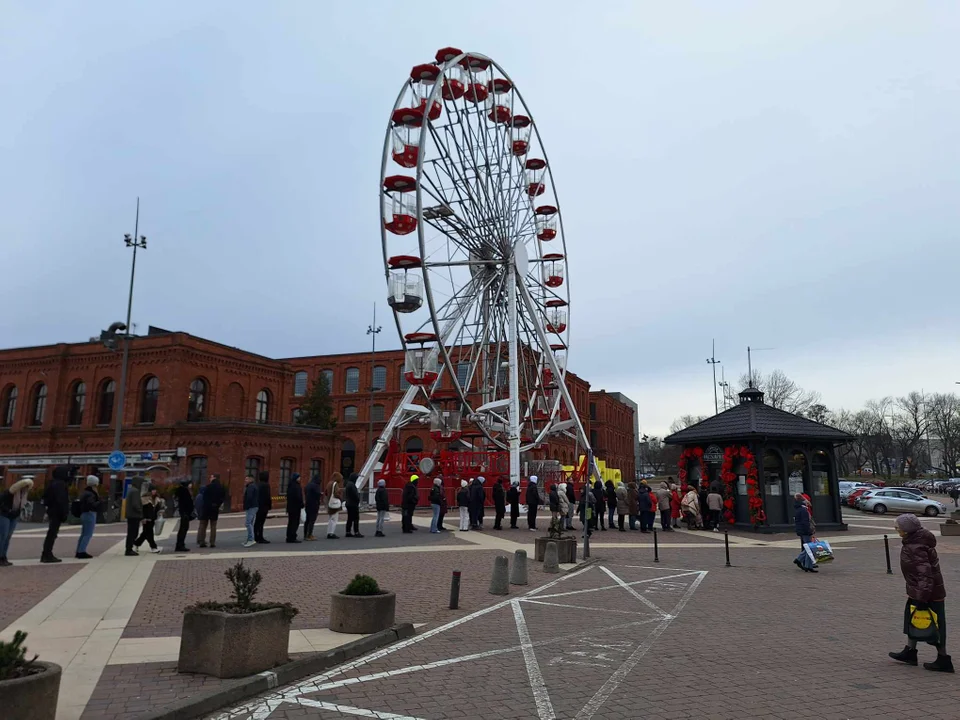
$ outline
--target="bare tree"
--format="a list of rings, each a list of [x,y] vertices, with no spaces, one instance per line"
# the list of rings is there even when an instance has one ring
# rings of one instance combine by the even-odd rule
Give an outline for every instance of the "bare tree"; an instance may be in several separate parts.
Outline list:
[[[927,429],[926,409],[923,396],[915,391],[895,400],[890,427],[890,432],[898,454],[899,475],[905,475],[908,471],[911,478],[917,478],[918,454],[919,444]]]
[[[893,414],[893,401],[889,396],[878,400],[871,400],[866,403],[863,412],[863,428],[873,471],[882,474],[888,479],[892,476],[893,464],[895,457],[895,450],[891,432],[890,425]]]
[[[651,435],[645,443],[642,443],[644,450],[643,455],[646,464],[650,466],[652,472],[656,475],[662,474],[666,463],[667,457],[666,448],[660,438]]]
[[[672,434],[705,420],[708,416],[701,415],[697,416],[689,414],[685,414],[674,420],[670,427],[670,433]]]
[[[960,399],[953,393],[933,394],[928,404],[928,411],[929,429],[937,439],[941,454],[941,458],[936,467],[949,477],[955,475],[960,459]]]
[[[812,406],[819,404],[821,398],[818,392],[805,390],[792,380],[780,369],[776,369],[768,375],[764,375],[760,370],[755,369],[753,376],[753,385],[764,393],[764,401],[770,406],[796,414],[805,415]],[[750,381],[749,375],[745,374],[740,376],[739,383],[742,389],[748,388]]]

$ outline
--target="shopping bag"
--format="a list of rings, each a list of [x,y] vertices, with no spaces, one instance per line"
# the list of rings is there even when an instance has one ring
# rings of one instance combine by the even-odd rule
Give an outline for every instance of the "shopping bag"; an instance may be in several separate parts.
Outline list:
[[[805,543],[804,548],[807,554],[815,564],[822,563],[826,563],[832,561],[834,557],[832,550],[828,542],[821,540],[817,540],[806,544]]]
[[[391,515],[389,511],[386,511],[384,515],[384,522],[391,522],[392,520]]]
[[[306,522],[306,514],[305,509],[301,509],[300,518],[300,523],[303,524]]]
[[[939,629],[939,619],[936,613],[929,608],[923,609],[919,609],[914,605],[910,605],[910,621],[907,634],[909,639],[936,645],[938,645],[940,636]]]
[[[154,534],[158,535],[162,532],[164,525],[165,521],[163,517],[158,517],[154,522]]]

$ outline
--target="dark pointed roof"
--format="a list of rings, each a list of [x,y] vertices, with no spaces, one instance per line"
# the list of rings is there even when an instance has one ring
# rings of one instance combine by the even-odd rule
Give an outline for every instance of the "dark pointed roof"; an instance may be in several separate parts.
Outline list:
[[[670,444],[681,444],[762,437],[785,438],[805,440],[843,442],[852,439],[851,435],[839,429],[766,405],[763,401],[763,393],[755,388],[749,387],[740,393],[740,404],[666,437],[663,442]]]

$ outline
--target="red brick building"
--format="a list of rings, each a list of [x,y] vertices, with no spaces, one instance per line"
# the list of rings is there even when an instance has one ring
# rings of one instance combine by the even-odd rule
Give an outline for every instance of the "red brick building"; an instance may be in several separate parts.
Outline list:
[[[620,469],[625,480],[633,480],[636,476],[634,421],[635,410],[604,390],[589,392],[589,435],[590,443],[597,457],[604,459],[609,467]]]
[[[281,492],[292,472],[326,477],[336,469],[347,473],[359,466],[405,391],[402,351],[392,351],[272,359],[180,332],[170,332],[152,328],[147,335],[134,338],[131,344],[121,443],[129,466],[159,478],[188,475],[197,480],[217,472],[235,495],[240,491],[245,474],[268,469],[276,489]],[[0,475],[35,474],[40,485],[51,465],[67,462],[81,466],[81,473],[96,472],[109,477],[105,459],[112,449],[115,424],[115,395],[119,386],[122,352],[108,350],[97,341],[0,351]],[[633,477],[632,455],[620,452],[621,435],[632,433],[632,415],[623,418],[606,399],[601,401],[595,433],[609,466],[624,468],[624,477]],[[330,431],[296,425],[298,407],[321,372],[326,376],[339,423]],[[591,432],[589,383],[569,372],[566,380],[587,432]],[[573,441],[559,437],[535,453],[535,458],[574,463],[576,450]],[[403,448],[412,451],[435,449],[427,428],[402,429],[399,440]]]

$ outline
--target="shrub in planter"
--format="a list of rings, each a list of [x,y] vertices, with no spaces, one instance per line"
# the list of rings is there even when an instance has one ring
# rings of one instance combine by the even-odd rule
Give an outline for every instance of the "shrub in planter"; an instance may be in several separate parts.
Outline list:
[[[267,670],[288,660],[290,622],[299,611],[288,603],[258,603],[254,601],[262,578],[259,571],[250,571],[241,561],[224,573],[233,586],[232,602],[207,601],[185,608],[178,665],[178,672],[205,674],[220,678],[242,677]]]
[[[21,631],[16,631],[12,642],[8,643],[0,641],[0,696],[3,706],[3,716],[23,720],[55,720],[61,673],[61,667],[53,663],[37,662],[37,656],[28,661],[23,643],[27,634]]]
[[[396,598],[395,593],[381,590],[376,580],[370,576],[357,574],[344,590],[331,596],[330,629],[336,632],[358,634],[368,634],[378,632],[393,626],[395,618],[395,608]]]

